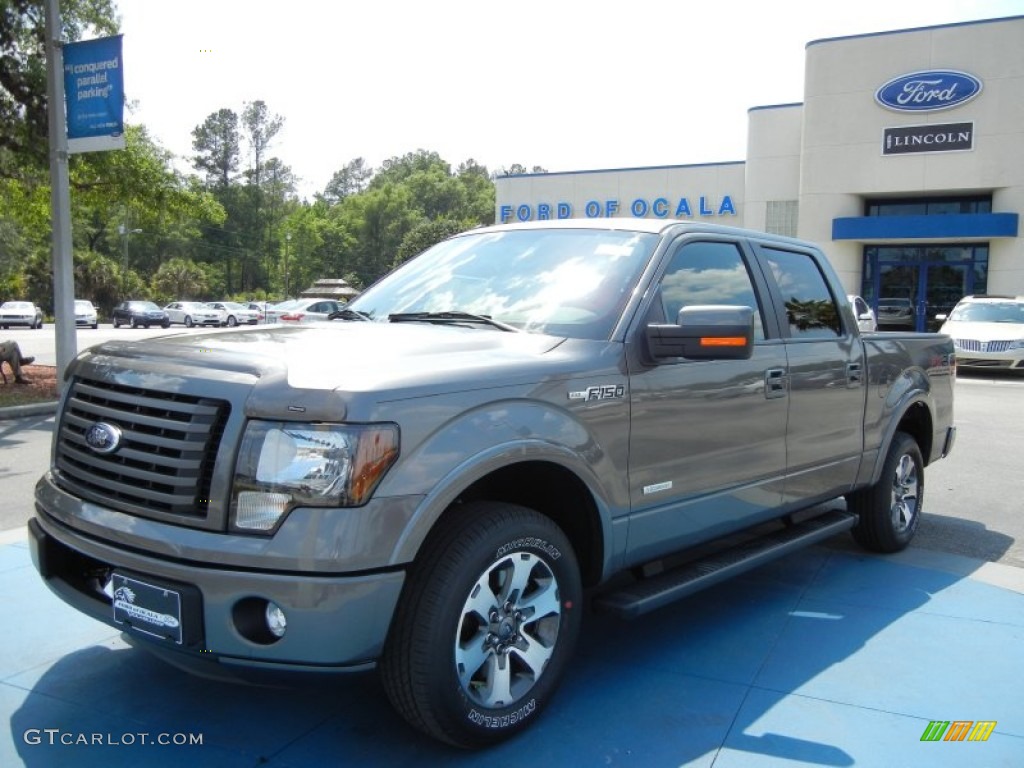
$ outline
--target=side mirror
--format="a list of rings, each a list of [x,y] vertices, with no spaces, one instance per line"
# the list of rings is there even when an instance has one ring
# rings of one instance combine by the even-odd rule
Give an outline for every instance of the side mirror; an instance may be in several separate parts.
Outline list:
[[[709,305],[683,307],[678,314],[677,324],[649,324],[646,329],[647,350],[654,360],[683,357],[696,360],[737,359],[748,359],[752,356],[754,335],[753,308],[745,306],[726,306]]]

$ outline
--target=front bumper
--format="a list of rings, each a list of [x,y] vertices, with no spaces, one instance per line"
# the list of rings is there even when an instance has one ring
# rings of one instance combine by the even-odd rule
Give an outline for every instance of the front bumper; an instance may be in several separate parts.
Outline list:
[[[372,667],[380,653],[404,579],[404,570],[343,575],[273,572],[224,568],[216,564],[181,561],[120,548],[73,530],[37,507],[37,516],[29,522],[29,541],[33,562],[49,588],[75,608],[122,631],[137,643],[196,673],[220,677],[261,678],[261,672],[335,672],[358,671]],[[182,596],[181,641],[160,639],[114,620],[113,600],[101,588],[113,571],[177,590]],[[244,621],[238,607],[255,599],[273,601],[285,611],[288,631],[278,640],[255,642],[244,635]]]
[[[958,348],[955,349],[957,366],[965,368],[980,369],[1024,371],[1024,350],[1019,349],[999,352],[985,352],[978,350],[966,350]]]

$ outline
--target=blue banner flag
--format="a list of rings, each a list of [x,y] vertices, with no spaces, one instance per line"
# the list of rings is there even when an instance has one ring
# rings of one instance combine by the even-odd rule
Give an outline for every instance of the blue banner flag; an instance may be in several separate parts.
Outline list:
[[[68,142],[68,152],[93,151],[124,148],[124,126],[123,122],[124,100],[122,47],[122,35],[64,44],[63,49],[63,60]]]

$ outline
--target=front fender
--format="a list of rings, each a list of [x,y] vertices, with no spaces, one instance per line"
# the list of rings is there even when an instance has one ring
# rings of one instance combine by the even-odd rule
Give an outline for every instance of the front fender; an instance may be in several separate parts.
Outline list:
[[[616,549],[613,543],[613,519],[623,517],[628,508],[628,487],[626,482],[627,430],[623,427],[627,414],[625,403],[609,403],[587,411],[588,424],[578,419],[570,411],[536,400],[514,400],[488,404],[462,413],[424,439],[394,467],[380,493],[423,497],[396,543],[391,560],[394,565],[411,561],[442,514],[468,487],[492,473],[521,462],[547,462],[567,470],[580,480],[592,497],[599,517],[598,525],[607,559]]]

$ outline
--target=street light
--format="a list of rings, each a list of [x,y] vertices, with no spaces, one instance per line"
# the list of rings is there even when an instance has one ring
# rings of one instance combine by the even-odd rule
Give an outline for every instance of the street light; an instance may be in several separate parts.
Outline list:
[[[122,223],[118,228],[119,233],[123,239],[123,271],[127,271],[128,263],[128,243],[130,235],[142,233],[143,229],[129,229]]]
[[[291,232],[285,232],[285,247],[284,270],[284,287],[285,299],[289,299],[289,269],[288,265],[289,249],[289,245],[291,238]]]

